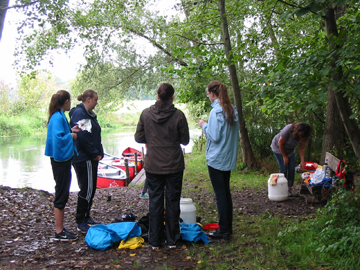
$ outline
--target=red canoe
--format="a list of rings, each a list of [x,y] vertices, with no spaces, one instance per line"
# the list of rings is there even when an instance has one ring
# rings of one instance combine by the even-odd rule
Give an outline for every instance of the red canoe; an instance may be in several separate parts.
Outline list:
[[[119,168],[103,163],[100,161],[98,166],[97,179],[97,188],[101,189],[102,188],[119,187],[126,186],[127,184],[126,175],[125,171]]]
[[[101,162],[109,165],[114,166],[123,170],[126,172],[125,161],[125,160],[122,156],[121,158],[105,153],[104,152],[104,156]],[[129,160],[128,162],[129,174],[130,180],[132,180],[135,176],[135,163]]]
[[[123,157],[127,158],[133,162],[135,162],[135,152],[137,155],[137,163],[138,171],[139,173],[143,166],[143,156],[142,152],[134,148],[128,147],[122,152]]]

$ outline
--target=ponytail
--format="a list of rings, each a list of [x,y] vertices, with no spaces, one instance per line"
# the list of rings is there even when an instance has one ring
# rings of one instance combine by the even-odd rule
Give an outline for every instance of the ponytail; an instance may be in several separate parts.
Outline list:
[[[49,106],[48,113],[48,119],[47,124],[48,124],[52,115],[56,112],[60,111],[66,100],[70,99],[70,93],[65,90],[59,90],[58,92],[52,95]]]
[[[218,97],[220,106],[223,108],[223,112],[226,118],[226,121],[232,126],[235,122],[235,114],[234,109],[231,103],[226,86],[222,83],[216,80],[211,82],[210,83],[207,87],[207,89],[209,93],[213,93]]]

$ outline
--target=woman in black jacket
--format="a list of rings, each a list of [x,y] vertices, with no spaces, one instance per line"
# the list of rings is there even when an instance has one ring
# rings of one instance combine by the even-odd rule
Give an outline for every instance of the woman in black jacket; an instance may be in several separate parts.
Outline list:
[[[78,231],[86,233],[91,225],[99,224],[90,217],[90,211],[95,193],[97,181],[97,171],[98,163],[104,156],[102,143],[101,142],[101,129],[97,119],[97,117],[93,110],[97,104],[98,96],[94,90],[89,89],[85,91],[76,98],[83,103],[81,103],[71,110],[69,114],[71,118],[70,123],[72,127],[77,125],[82,130],[77,135],[76,145],[79,153],[79,155],[74,158],[72,162],[77,176],[79,188],[76,217],[77,227]]]
[[[164,240],[164,191],[166,186],[166,211],[165,220],[166,240],[167,244],[170,249],[176,248],[176,242],[180,237],[180,227],[179,223],[180,213],[180,201],[182,185],[183,173],[185,166],[183,154],[180,144],[187,145],[189,142],[189,130],[186,118],[183,112],[175,108],[173,104],[174,93],[174,89],[170,84],[162,83],[157,91],[157,100],[155,104],[143,111],[140,117],[135,135],[135,141],[147,144],[147,149],[145,163],[146,178],[149,195],[149,212],[150,216],[149,231],[149,243],[154,250],[159,248]]]

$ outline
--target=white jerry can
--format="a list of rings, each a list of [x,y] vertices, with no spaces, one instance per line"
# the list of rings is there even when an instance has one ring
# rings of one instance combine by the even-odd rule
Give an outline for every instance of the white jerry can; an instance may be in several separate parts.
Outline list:
[[[268,181],[268,194],[269,200],[274,201],[283,201],[288,199],[288,182],[283,173],[278,173],[276,174],[271,174],[271,175]],[[277,176],[277,181],[276,185],[271,185],[270,182],[272,178],[272,177]]]

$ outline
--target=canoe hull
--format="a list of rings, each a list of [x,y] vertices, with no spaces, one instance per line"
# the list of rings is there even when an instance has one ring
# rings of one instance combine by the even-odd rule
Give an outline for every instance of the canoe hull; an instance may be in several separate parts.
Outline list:
[[[97,188],[101,189],[102,188],[118,187],[127,186],[126,174],[125,171],[114,166],[109,165],[100,161],[98,166],[97,179]]]
[[[126,178],[125,180],[117,180],[109,178],[101,177],[98,176],[97,179],[97,188],[101,189],[105,188],[118,187],[122,187],[127,186]]]

